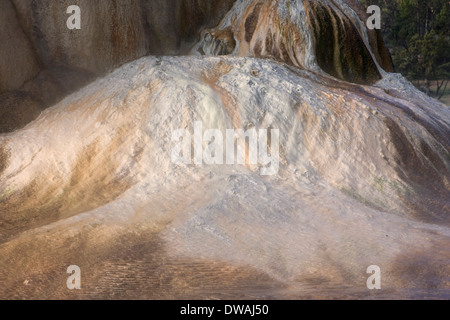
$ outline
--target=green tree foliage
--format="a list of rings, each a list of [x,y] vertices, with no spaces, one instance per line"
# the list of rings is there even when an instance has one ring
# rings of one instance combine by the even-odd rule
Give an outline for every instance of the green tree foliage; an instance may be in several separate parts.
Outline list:
[[[391,52],[396,70],[404,75],[421,89],[431,95],[440,99],[445,92],[450,78],[450,0],[360,0],[365,6],[378,5],[382,10],[382,33]]]

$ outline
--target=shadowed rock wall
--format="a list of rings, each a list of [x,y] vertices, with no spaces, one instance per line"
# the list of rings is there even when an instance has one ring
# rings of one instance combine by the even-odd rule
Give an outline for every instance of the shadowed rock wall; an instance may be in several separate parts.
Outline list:
[[[0,5],[1,12],[0,55],[0,132],[9,132],[22,127],[35,118],[41,111],[95,78],[125,63],[149,54],[166,55],[185,54],[199,37],[198,31],[202,28],[215,26],[230,8],[234,1],[158,0],[64,0],[60,1],[46,0],[3,0]],[[69,30],[65,24],[69,16],[66,11],[70,5],[78,5],[81,9],[81,30]]]

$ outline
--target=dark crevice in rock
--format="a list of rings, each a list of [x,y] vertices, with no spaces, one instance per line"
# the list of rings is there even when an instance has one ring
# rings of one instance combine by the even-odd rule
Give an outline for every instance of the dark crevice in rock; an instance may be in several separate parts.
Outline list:
[[[3,144],[4,145],[0,145],[0,177],[9,164],[9,160],[10,156],[9,151],[7,151],[5,145]],[[0,195],[0,201],[2,201],[1,197]]]
[[[356,28],[347,17],[338,16],[336,12],[329,7],[325,7],[322,3],[308,0],[305,0],[304,3],[312,30],[315,37],[315,50],[319,66],[327,73],[340,79],[355,83],[364,84],[374,83],[382,78],[374,61],[368,49],[367,49]]]
[[[251,41],[256,30],[262,5],[261,3],[257,3],[253,9],[252,13],[248,16],[245,22],[245,39],[248,43],[249,42]]]

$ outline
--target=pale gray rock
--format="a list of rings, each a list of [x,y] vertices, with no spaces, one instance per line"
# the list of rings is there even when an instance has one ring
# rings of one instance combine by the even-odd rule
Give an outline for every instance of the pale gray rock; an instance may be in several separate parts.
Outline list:
[[[67,290],[58,284],[65,275],[57,273],[64,265],[79,264],[84,266],[86,286],[76,297],[167,298],[210,297],[347,297],[368,298],[372,296],[366,287],[366,268],[374,263],[383,268],[383,292],[378,297],[446,297],[449,254],[444,249],[449,243],[448,215],[449,181],[449,110],[419,93],[398,76],[391,76],[371,87],[348,84],[269,60],[222,57],[147,57],[126,65],[48,109],[33,123],[16,133],[0,136],[1,273],[8,274],[2,288],[2,297],[40,297],[69,298]],[[192,130],[195,121],[203,121],[204,129],[275,128],[280,130],[280,168],[277,175],[261,176],[261,165],[178,165],[171,161],[173,131],[182,128]],[[29,278],[37,284],[25,286],[21,282]]]

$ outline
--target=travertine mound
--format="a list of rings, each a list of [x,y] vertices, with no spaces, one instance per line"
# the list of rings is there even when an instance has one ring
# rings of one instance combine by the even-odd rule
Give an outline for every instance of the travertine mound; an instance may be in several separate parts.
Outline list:
[[[0,128],[9,132],[0,136],[0,298],[78,299],[83,298],[168,299],[275,298],[447,298],[450,287],[449,217],[450,181],[450,111],[447,107],[421,93],[401,76],[390,72],[390,58],[377,33],[367,31],[364,24],[365,10],[352,0],[288,1],[101,0],[95,1],[3,0],[1,8],[9,29],[0,36],[18,45],[1,60]],[[266,129],[271,163],[258,156],[258,163],[250,163],[250,154],[244,164],[181,164],[173,162],[173,133],[183,128],[193,135],[197,122],[202,123],[201,133],[211,128],[220,131]],[[65,29],[65,6],[78,3],[84,12],[81,32]],[[82,270],[82,291],[71,291],[66,288],[67,266],[78,265]],[[382,291],[368,291],[366,269],[377,264],[382,270]],[[235,150],[250,150],[249,141],[241,139]],[[206,139],[200,147],[207,151],[214,144]],[[272,130],[279,130],[279,149],[273,144],[277,136]],[[140,57],[146,54],[177,55],[181,56]],[[272,175],[262,174],[270,167],[276,168]]]
[[[448,225],[450,187],[449,136],[450,114],[444,106],[425,96],[399,78],[392,76],[374,86],[351,85],[269,60],[223,57],[147,57],[128,64],[50,108],[25,129],[0,137],[0,272],[6,272],[0,296],[67,298],[69,293],[61,284],[65,264],[83,265],[86,290],[76,293],[77,297],[168,298],[241,296],[274,297],[309,297],[314,292],[324,297],[367,297],[365,269],[373,263],[382,266],[387,297],[443,295],[448,286],[445,280],[448,273]],[[263,165],[182,165],[172,162],[172,133],[180,128],[192,132],[196,121],[202,121],[203,129],[280,129],[279,169],[274,176],[262,176]],[[29,278],[36,283],[30,286],[22,285]]]

